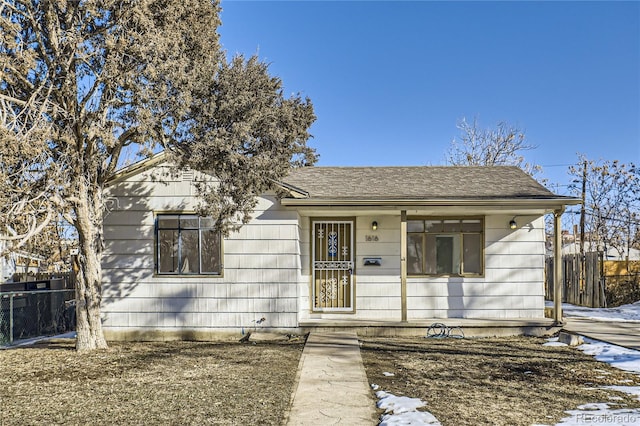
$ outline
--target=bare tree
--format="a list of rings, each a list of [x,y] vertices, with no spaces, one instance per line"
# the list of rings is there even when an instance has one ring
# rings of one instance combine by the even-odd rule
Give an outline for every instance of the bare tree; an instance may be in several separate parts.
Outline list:
[[[574,179],[570,188],[577,195],[583,194],[583,207],[581,221],[585,225],[580,239],[604,250],[608,248],[615,248],[621,257],[629,256],[629,249],[637,245],[640,226],[640,170],[632,163],[622,163],[617,160],[589,160],[581,154],[578,164],[569,168],[569,173]]]
[[[464,118],[458,121],[457,127],[461,133],[457,139],[453,139],[446,154],[448,164],[456,165],[469,165],[484,166],[505,165],[518,166],[531,175],[541,172],[541,167],[526,162],[521,152],[534,149],[537,147],[528,143],[524,132],[517,126],[511,125],[505,122],[499,122],[494,129],[481,129],[476,118],[470,123]]]
[[[12,245],[19,248],[61,216],[77,230],[79,248],[77,286],[77,350],[88,350],[106,347],[100,316],[102,270],[104,187],[119,167],[121,155],[127,150],[143,156],[163,147],[179,165],[202,167],[219,176],[227,192],[233,186],[240,195],[203,200],[203,212],[215,213],[222,231],[236,214],[250,211],[253,200],[242,192],[282,176],[293,165],[315,162],[314,152],[306,146],[308,128],[315,118],[310,101],[298,98],[283,99],[280,80],[268,77],[267,68],[256,59],[234,58],[229,64],[219,46],[219,6],[217,1],[185,0],[0,0],[0,225],[9,225],[18,231]],[[215,170],[223,163],[203,161],[200,155],[218,151],[227,153],[223,170]],[[271,83],[256,91],[255,76]],[[207,206],[223,200],[223,208]],[[229,139],[243,142],[230,146]],[[261,120],[262,114],[274,114]]]

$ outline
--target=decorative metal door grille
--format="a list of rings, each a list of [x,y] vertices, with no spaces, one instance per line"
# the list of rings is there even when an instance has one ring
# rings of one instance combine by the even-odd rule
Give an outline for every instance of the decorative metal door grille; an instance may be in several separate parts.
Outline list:
[[[312,247],[313,257],[313,311],[352,311],[353,287],[352,277],[354,268],[353,245],[353,221],[313,221]]]

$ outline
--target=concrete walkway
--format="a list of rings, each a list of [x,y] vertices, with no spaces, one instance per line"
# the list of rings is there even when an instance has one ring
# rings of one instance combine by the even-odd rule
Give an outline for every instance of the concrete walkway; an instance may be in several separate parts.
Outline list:
[[[640,350],[640,323],[608,321],[598,321],[591,319],[575,317],[565,317],[565,325],[563,329],[570,332],[594,339],[637,350]]]
[[[375,401],[366,376],[360,352],[357,336],[354,332],[312,333],[308,337],[299,365],[298,378],[287,425],[374,425],[378,423]]]

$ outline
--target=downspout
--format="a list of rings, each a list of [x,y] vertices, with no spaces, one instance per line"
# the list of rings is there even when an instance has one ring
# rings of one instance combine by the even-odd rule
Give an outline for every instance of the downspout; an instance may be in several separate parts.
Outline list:
[[[407,322],[407,215],[406,210],[402,210],[401,215],[400,234],[401,232],[400,241],[401,246],[400,255],[401,288],[401,322]]]
[[[555,239],[554,244],[554,321],[557,326],[563,324],[562,301],[563,278],[562,269],[562,255],[561,251],[562,245],[562,239],[561,218],[565,208],[564,206],[561,208],[554,211],[554,235]]]

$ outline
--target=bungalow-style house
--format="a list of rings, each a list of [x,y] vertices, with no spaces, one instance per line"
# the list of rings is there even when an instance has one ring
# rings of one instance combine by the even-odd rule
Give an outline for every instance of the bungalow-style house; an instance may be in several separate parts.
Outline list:
[[[640,261],[640,250],[636,249],[636,248],[624,246],[619,249],[618,248],[609,246],[605,248],[595,243],[589,241],[585,241],[583,250],[586,252],[603,252],[603,259],[606,261]],[[566,244],[562,246],[562,255],[575,254],[580,254],[580,242],[571,242],[573,243]]]
[[[545,246],[544,213],[555,212],[558,219],[565,206],[580,201],[553,194],[517,167],[309,167],[296,170],[276,185],[277,191],[260,195],[252,220],[225,239],[212,230],[213,220],[194,215],[198,201],[194,195],[194,181],[212,177],[191,170],[172,177],[162,154],[123,169],[110,183],[106,191],[107,207],[104,218],[103,323],[107,339],[212,339],[225,334],[240,335],[255,328],[284,333],[300,333],[315,327],[342,328],[353,327],[362,332],[393,334],[412,332],[422,335],[432,322],[489,330],[493,335],[550,328],[551,320],[544,318],[544,268]]]

